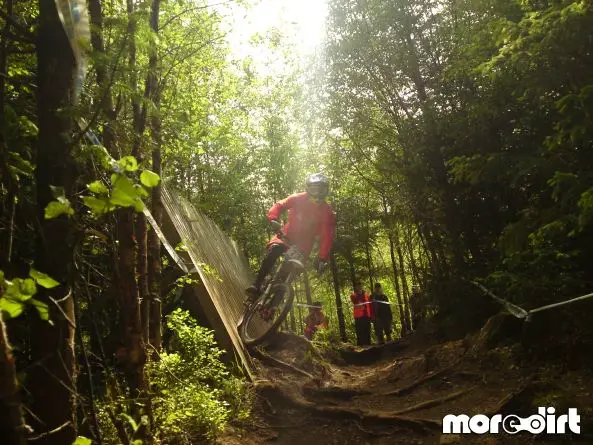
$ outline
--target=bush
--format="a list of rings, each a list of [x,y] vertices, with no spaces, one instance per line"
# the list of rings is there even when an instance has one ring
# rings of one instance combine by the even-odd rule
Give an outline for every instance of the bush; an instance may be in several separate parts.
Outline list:
[[[322,352],[329,352],[335,349],[341,342],[341,340],[338,332],[327,329],[318,329],[315,334],[313,338],[312,343],[316,348]]]
[[[167,325],[173,332],[172,352],[162,354],[160,361],[150,362],[147,366],[147,373],[154,392],[153,399],[154,434],[156,439],[168,444],[186,444],[212,440],[223,431],[226,424],[230,419],[244,421],[249,417],[251,405],[250,393],[244,381],[230,374],[226,367],[219,359],[223,352],[216,346],[213,331],[199,326],[187,312],[178,309],[167,317]]]

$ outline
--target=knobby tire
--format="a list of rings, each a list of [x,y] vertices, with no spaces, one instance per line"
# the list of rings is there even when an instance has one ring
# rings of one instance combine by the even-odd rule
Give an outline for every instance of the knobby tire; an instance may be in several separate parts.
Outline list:
[[[278,317],[263,334],[256,338],[252,339],[247,339],[246,330],[252,318],[255,314],[257,308],[257,304],[261,299],[262,297],[258,298],[250,307],[244,317],[244,319],[239,329],[239,333],[244,345],[250,348],[260,345],[266,341],[272,335],[276,332],[278,328],[286,318],[292,306],[294,298],[294,295],[291,284],[281,283],[286,285],[286,292],[281,301],[285,301],[285,305],[282,311]]]

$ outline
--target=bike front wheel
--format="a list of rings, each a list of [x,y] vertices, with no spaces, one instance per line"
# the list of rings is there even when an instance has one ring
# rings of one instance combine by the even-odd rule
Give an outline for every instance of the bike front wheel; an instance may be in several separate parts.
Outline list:
[[[268,339],[279,327],[286,318],[292,306],[294,295],[292,288],[287,282],[281,282],[270,286],[265,294],[261,296],[247,309],[242,322],[239,328],[239,333],[242,340],[247,347],[253,347],[259,345]]]

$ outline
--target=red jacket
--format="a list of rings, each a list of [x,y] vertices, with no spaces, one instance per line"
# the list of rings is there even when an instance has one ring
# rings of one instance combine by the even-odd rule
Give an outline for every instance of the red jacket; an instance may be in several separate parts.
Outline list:
[[[373,318],[372,304],[369,304],[371,300],[369,294],[364,291],[360,293],[353,292],[350,297],[352,302],[354,306],[353,311],[353,315],[355,319],[364,317]]]
[[[291,242],[297,245],[305,255],[309,255],[316,237],[320,237],[319,252],[319,258],[328,262],[333,241],[335,230],[335,216],[330,205],[324,201],[317,202],[309,197],[307,193],[294,194],[274,204],[268,213],[268,220],[278,220],[283,211],[288,210],[288,221],[281,229]],[[276,235],[268,244],[285,244]]]

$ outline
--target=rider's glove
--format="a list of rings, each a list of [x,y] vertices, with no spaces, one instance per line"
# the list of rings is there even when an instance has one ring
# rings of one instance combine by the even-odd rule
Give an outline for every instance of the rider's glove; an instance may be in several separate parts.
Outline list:
[[[282,225],[279,221],[275,220],[271,220],[270,222],[270,226],[274,232],[279,232],[282,226]]]
[[[327,262],[323,260],[318,260],[320,261],[317,261],[315,266],[318,274],[322,274],[325,270],[327,267]]]

